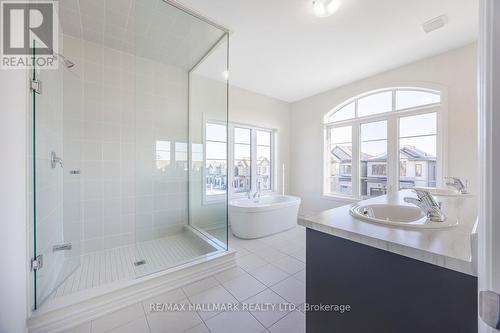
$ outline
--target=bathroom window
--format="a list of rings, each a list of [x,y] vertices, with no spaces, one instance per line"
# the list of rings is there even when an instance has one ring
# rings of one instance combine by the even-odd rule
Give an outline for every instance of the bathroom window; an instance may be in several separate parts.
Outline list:
[[[328,132],[328,146],[329,156],[327,167],[328,168],[327,181],[328,191],[332,193],[340,193],[348,195],[352,195],[352,126],[344,126],[340,127],[330,128]]]
[[[404,161],[407,166],[406,174],[400,176],[400,188],[417,186],[430,187],[435,187],[437,175],[435,166],[437,162],[437,113],[434,112],[404,117],[399,117],[399,138],[400,162]],[[432,172],[424,172],[428,170]]]
[[[257,179],[258,185],[262,191],[267,191],[272,189],[272,180],[271,176],[272,167],[271,163],[272,159],[271,150],[272,135],[272,131],[264,130],[256,130],[256,134],[257,172]]]
[[[443,129],[445,116],[442,104],[442,96],[439,91],[420,88],[405,88],[379,90],[360,95],[345,102],[324,116],[325,139],[324,167],[324,195],[360,199],[382,195],[394,190],[417,186],[438,187],[439,175],[442,175],[445,148],[440,133]]]
[[[227,130],[225,125],[213,123],[207,123],[206,127],[205,154],[205,192],[207,197],[221,196],[225,194],[227,189]]]
[[[234,160],[233,167],[234,165],[233,178],[233,188],[235,193],[248,192],[251,188],[251,129],[248,128],[234,127]]]
[[[372,197],[370,196],[385,194],[387,187],[387,120],[363,123],[360,126],[360,156],[359,160],[360,174],[360,194],[364,197]],[[374,187],[378,191],[372,191]]]
[[[205,139],[206,155],[206,166],[205,170],[206,186],[205,192],[206,202],[226,199],[222,196],[227,189],[226,179],[230,179],[230,196],[236,196],[243,195],[248,192],[256,191],[259,185],[261,191],[272,191],[274,176],[274,130],[239,124],[229,124],[229,138],[226,138],[226,126],[212,122],[207,122]],[[230,148],[227,157],[227,163],[231,166],[228,170],[228,175],[224,174],[226,159],[226,146],[229,142]]]

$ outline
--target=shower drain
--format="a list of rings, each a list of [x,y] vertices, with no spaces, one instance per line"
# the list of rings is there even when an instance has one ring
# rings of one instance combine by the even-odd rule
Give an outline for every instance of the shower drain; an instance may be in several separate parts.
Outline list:
[[[135,262],[134,263],[135,266],[140,266],[146,264],[146,260],[140,260]]]

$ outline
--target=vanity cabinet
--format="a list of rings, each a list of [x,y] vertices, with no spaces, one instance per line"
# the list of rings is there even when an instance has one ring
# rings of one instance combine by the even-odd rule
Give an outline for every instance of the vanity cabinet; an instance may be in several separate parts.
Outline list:
[[[350,310],[343,313],[332,311],[307,311],[306,316],[306,328],[309,333],[325,332],[358,333],[477,333],[477,278],[473,276],[376,248],[311,229],[307,229],[306,276],[306,299],[309,304],[327,304],[350,305]]]

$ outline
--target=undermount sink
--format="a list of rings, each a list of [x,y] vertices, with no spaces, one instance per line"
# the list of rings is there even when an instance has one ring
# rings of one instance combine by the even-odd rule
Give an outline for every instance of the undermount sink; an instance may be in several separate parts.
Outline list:
[[[366,221],[371,222],[395,226],[411,228],[432,229],[447,228],[456,225],[458,221],[453,221],[447,220],[443,222],[431,222],[420,208],[412,206],[402,205],[380,204],[367,204],[365,205],[355,205],[351,207],[350,212],[352,216]]]
[[[435,196],[450,197],[469,197],[473,196],[472,194],[468,193],[461,193],[455,190],[446,188],[441,188],[421,187],[415,187],[411,189],[422,190],[428,191],[431,195]]]

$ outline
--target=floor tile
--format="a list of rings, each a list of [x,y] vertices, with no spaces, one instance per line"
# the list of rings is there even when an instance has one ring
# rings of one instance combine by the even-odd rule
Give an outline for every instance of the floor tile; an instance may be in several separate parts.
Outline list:
[[[240,258],[237,258],[237,265],[244,269],[248,271],[249,270],[262,266],[266,265],[268,262],[264,260],[264,259],[257,255],[252,253],[252,254],[247,255]]]
[[[283,280],[289,276],[289,274],[283,271],[272,264],[267,264],[267,265],[259,267],[250,271],[250,274],[256,278],[261,282],[267,286],[272,286],[278,282]]]
[[[268,329],[272,333],[306,333],[305,326],[305,315],[299,311],[293,311]]]
[[[96,333],[105,332],[117,327],[121,326],[145,315],[144,314],[142,304],[138,303],[112,313],[96,319],[92,321],[92,333]]]
[[[285,240],[278,240],[271,245],[280,251],[283,252],[287,254],[291,254],[300,250],[304,247],[303,246],[299,244]]]
[[[251,253],[251,252],[241,247],[235,246],[230,246],[231,249],[236,251],[236,256],[237,258],[242,257]]]
[[[260,333],[266,329],[248,312],[224,312],[206,321],[206,325],[207,325],[211,333]]]
[[[152,311],[151,307],[158,303],[162,304],[173,303],[177,301],[179,301],[185,298],[186,298],[186,296],[180,287],[177,289],[173,290],[153,297],[147,300],[142,302],[144,309],[145,313],[148,313]]]
[[[190,311],[186,310],[184,311],[175,311],[155,312],[147,314],[147,319],[151,332],[152,333],[162,333],[166,332],[171,333],[181,333],[202,323],[200,316],[194,311]],[[184,299],[178,302],[180,304],[189,304],[188,299]]]
[[[190,284],[182,288],[182,289],[188,297],[202,292],[211,288],[219,284],[219,282],[213,277],[209,277],[204,279],[203,279]]]
[[[306,254],[305,249],[302,249],[298,251],[291,254],[291,256],[305,263],[306,261]]]
[[[266,327],[269,327],[288,314],[288,310],[281,305],[287,302],[284,299],[269,289],[268,289],[248,299],[243,303],[252,304],[260,304],[261,306],[270,304],[269,308],[265,311],[251,311],[251,314],[262,324]]]
[[[269,262],[273,262],[286,256],[288,255],[278,250],[271,246],[266,246],[253,252],[258,255],[264,259]]]
[[[223,283],[224,288],[228,290],[234,297],[240,301],[242,301],[248,298],[257,294],[267,288],[266,286],[249,274],[246,274],[235,279]]]
[[[113,329],[109,331],[106,332],[109,333],[150,333],[149,327],[145,316],[128,323],[124,325]]]
[[[305,264],[297,259],[290,256],[281,259],[274,262],[272,263],[276,266],[282,270],[290,274],[295,274],[304,269],[305,269]]]
[[[214,287],[199,294],[190,297],[191,303],[195,305],[212,304],[235,304],[239,302],[224,288],[220,285]],[[199,311],[199,315],[205,320],[212,317],[218,313],[217,311]]]
[[[270,288],[274,291],[289,302],[302,305],[305,301],[305,284],[293,277],[289,277],[273,286]]]
[[[293,275],[296,278],[302,282],[306,283],[306,273],[305,268],[304,270],[300,271],[297,273]]]
[[[215,278],[221,283],[228,281],[243,275],[247,273],[244,270],[239,267],[234,267],[229,269],[215,275]]]
[[[203,323],[196,326],[184,332],[187,333],[210,333],[210,332],[206,326],[205,323]]]
[[[60,333],[91,333],[91,322],[87,322],[85,323],[72,328],[63,331]]]
[[[253,239],[255,240],[243,240],[243,241],[239,243],[239,246],[244,248],[251,252],[255,252],[257,250],[266,246],[262,241],[258,239]]]

